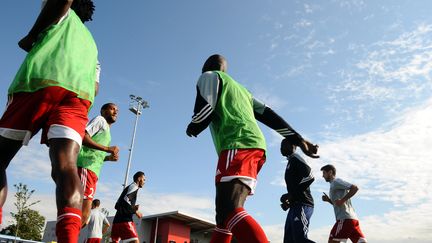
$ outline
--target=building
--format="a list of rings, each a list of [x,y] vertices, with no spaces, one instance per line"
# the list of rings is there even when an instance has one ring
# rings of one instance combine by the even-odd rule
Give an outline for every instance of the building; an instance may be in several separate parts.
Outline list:
[[[209,243],[211,238],[211,233],[215,227],[214,223],[188,215],[178,211],[164,213],[146,216],[140,219],[134,218],[139,238],[139,243]],[[46,226],[42,242],[56,241],[55,230],[55,221],[49,221]],[[79,243],[84,242],[87,232],[87,228],[84,228],[81,232]],[[114,217],[112,216],[107,218],[111,223]],[[109,234],[107,234],[107,235],[109,239]],[[111,229],[107,230],[110,232]]]

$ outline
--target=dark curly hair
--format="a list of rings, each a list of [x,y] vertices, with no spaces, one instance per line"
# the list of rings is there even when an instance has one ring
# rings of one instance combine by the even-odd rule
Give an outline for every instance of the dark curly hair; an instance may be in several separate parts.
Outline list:
[[[94,12],[95,8],[95,6],[92,0],[74,0],[71,6],[71,9],[73,9],[83,23],[92,20],[92,16]]]

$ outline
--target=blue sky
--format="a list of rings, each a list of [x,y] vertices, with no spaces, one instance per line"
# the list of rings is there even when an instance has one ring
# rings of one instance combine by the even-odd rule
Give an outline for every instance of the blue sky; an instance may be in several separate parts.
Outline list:
[[[203,63],[210,54],[219,53],[228,59],[228,72],[260,99],[275,110],[305,137],[320,145],[320,160],[308,159],[317,180],[311,187],[316,204],[311,222],[310,237],[317,242],[326,242],[334,220],[332,207],[321,202],[320,195],[329,188],[322,178],[319,169],[323,164],[332,163],[338,168],[338,176],[359,186],[360,190],[353,200],[363,230],[370,242],[429,242],[432,237],[432,194],[427,190],[432,184],[430,157],[432,106],[431,92],[432,48],[432,2],[426,0],[408,1],[394,0],[380,1],[342,0],[320,1],[278,1],[274,0],[252,1],[136,1],[96,1],[95,20],[88,25],[98,44],[100,61],[102,65],[101,88],[90,117],[97,115],[100,106],[107,102],[115,102],[121,107],[118,122],[112,126],[112,143],[121,146],[120,162],[106,164],[102,171],[96,195],[113,214],[113,206],[122,188],[134,118],[128,110],[129,94],[141,95],[151,105],[140,117],[131,171],[144,170],[149,179],[138,200],[145,215],[179,210],[213,221],[214,173],[217,159],[209,132],[205,131],[197,139],[185,136],[185,129],[191,118],[195,94],[195,86]],[[278,205],[279,197],[285,191],[283,176],[286,161],[279,154],[280,136],[262,125],[268,144],[267,161],[259,176],[259,184],[255,195],[247,200],[246,208],[261,223],[272,242],[282,242],[285,214]],[[0,9],[1,44],[0,49],[0,85],[5,101],[7,88],[25,55],[15,44],[30,28],[39,12],[39,1],[6,0]],[[23,181],[36,191],[34,198],[44,201],[35,207],[51,221],[55,218],[54,184],[50,178],[50,165],[46,148],[38,144],[39,134],[28,147],[22,149],[8,169],[9,186]],[[8,211],[13,209],[13,187],[3,213],[7,222]]]

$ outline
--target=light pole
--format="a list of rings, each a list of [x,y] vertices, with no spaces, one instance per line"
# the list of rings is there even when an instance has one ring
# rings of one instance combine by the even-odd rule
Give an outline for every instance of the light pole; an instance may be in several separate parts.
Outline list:
[[[138,120],[138,119],[142,112],[142,110],[149,107],[148,102],[142,99],[141,97],[133,95],[128,96],[130,97],[129,110],[136,115],[136,117],[133,132],[131,144],[129,150],[129,156],[127,166],[123,188],[125,188],[127,184],[128,180],[128,175],[129,173],[132,156],[133,149],[134,145],[136,131]]]

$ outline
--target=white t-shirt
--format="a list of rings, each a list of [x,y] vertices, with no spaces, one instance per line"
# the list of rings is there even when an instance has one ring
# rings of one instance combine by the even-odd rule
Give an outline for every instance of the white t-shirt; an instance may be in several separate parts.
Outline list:
[[[352,184],[343,180],[339,178],[335,178],[330,184],[330,198],[333,202],[338,199],[340,199],[345,196],[348,192]],[[348,199],[345,203],[340,206],[333,204],[336,220],[349,219],[358,219],[350,199]]]
[[[109,130],[109,125],[105,118],[99,115],[94,118],[87,124],[85,131],[92,137],[97,133],[101,131]]]
[[[88,231],[87,238],[102,238],[103,235],[102,232],[104,224],[109,225],[109,221],[107,219],[104,213],[101,212],[99,208],[91,209],[91,213],[89,218]]]

